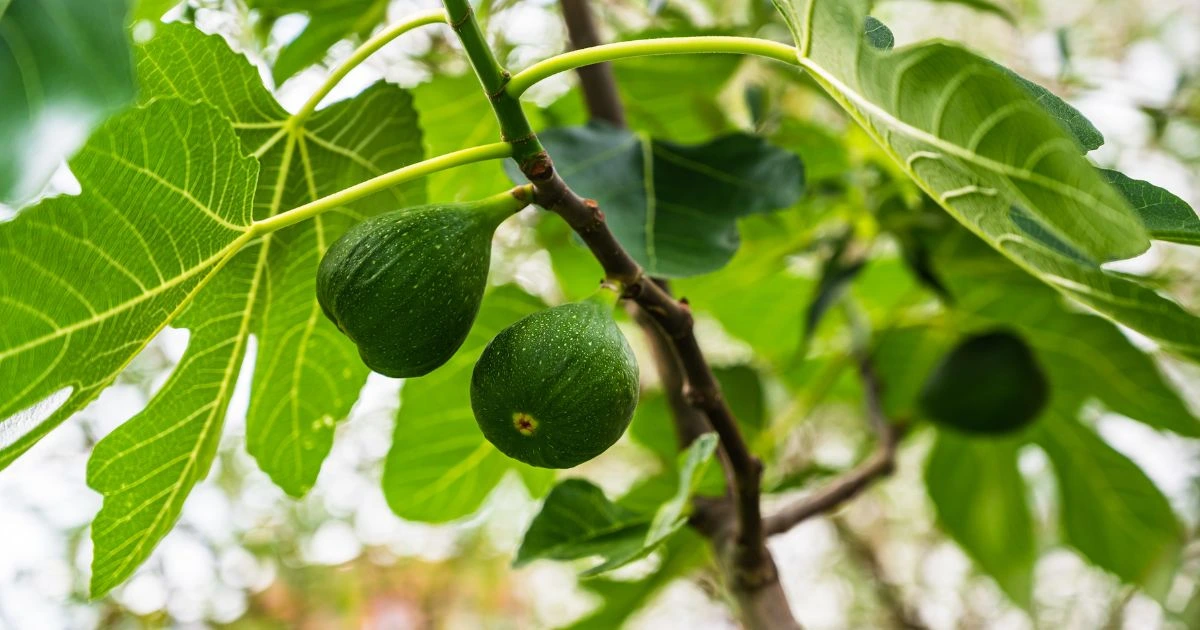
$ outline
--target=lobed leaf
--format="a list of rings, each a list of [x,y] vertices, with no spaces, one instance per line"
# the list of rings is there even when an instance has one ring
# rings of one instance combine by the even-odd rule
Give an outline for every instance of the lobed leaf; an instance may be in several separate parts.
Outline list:
[[[798,60],[862,125],[927,194],[959,221],[1025,270],[1065,295],[1149,337],[1173,352],[1200,360],[1200,325],[1194,316],[1154,291],[1102,270],[1098,263],[1139,254],[1148,244],[1144,228],[1128,204],[1079,153],[1079,142],[1019,83],[993,63],[948,44],[934,42],[887,53],[870,48],[860,34],[865,15],[866,1],[775,0],[798,42]]]
[[[0,338],[0,470],[108,386],[131,359],[196,296],[236,252],[253,239],[251,209],[259,165],[243,154],[229,123],[212,107],[162,99],[147,107],[117,115],[101,126],[69,164],[83,187],[81,195],[48,198],[0,227]],[[62,403],[43,419],[30,407],[60,391],[69,391]]]
[[[322,315],[315,297],[316,267],[326,248],[354,223],[368,216],[424,202],[424,190],[420,181],[388,190],[309,221],[263,237],[264,254],[247,274],[261,279],[262,295],[249,308],[253,309],[258,347],[247,419],[247,449],[277,484],[294,497],[304,495],[316,480],[321,464],[331,448],[335,424],[346,417],[368,375],[353,344]],[[207,36],[183,24],[167,24],[136,51],[145,99],[173,96],[214,104],[233,122],[245,149],[258,157],[264,171],[255,196],[255,218],[265,218],[423,158],[413,101],[403,90],[380,83],[353,98],[319,110],[300,127],[288,126],[289,115],[264,88],[255,69],[217,36]]]

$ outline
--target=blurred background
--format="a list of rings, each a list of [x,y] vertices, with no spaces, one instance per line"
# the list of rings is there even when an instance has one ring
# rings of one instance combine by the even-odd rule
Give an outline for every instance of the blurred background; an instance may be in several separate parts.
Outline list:
[[[167,330],[97,401],[0,474],[0,629],[191,627],[270,628],[553,628],[585,615],[599,603],[570,565],[540,562],[514,571],[510,560],[537,505],[514,479],[504,481],[479,514],[465,521],[437,526],[406,522],[391,514],[380,489],[382,461],[391,445],[394,414],[403,399],[402,383],[373,375],[350,419],[342,424],[316,487],[303,501],[289,500],[244,452],[245,381],[236,395],[214,471],[189,497],[181,520],[135,577],[101,601],[86,600],[90,544],[87,527],[101,500],[84,482],[87,458],[94,443],[142,408],[187,347],[187,332]],[[881,627],[907,615],[930,628],[999,628],[1126,629],[1186,628],[1188,616],[1200,624],[1200,546],[1193,535],[1200,520],[1200,444],[1153,431],[1120,417],[1101,415],[1095,425],[1108,443],[1137,462],[1166,494],[1194,540],[1164,605],[1121,584],[1065,548],[1045,550],[1037,565],[1033,614],[1018,609],[936,528],[920,476],[929,440],[919,434],[905,446],[897,475],[830,518],[814,519],[771,542],[790,602],[804,627],[818,629]],[[1061,94],[1091,119],[1108,140],[1092,159],[1163,187],[1200,208],[1200,3],[1195,0],[999,0],[1018,24],[952,3],[892,0],[878,3],[874,13],[894,30],[899,45],[936,36],[964,43]],[[694,28],[778,37],[778,26],[762,22],[771,7],[761,0],[605,0],[593,2],[608,39],[686,22]],[[446,28],[436,27],[408,34],[354,71],[329,99],[345,98],[381,78],[412,87],[439,73],[465,71]],[[267,24],[238,1],[190,0],[167,18],[192,20],[262,65],[304,29],[304,15],[286,15]],[[549,0],[494,0],[489,3],[488,26],[513,70],[563,50],[566,41],[556,3]],[[629,623],[635,628],[736,628],[709,575],[670,583]],[[862,437],[844,427],[859,411],[836,400],[811,410],[810,419],[783,440],[794,456],[837,470],[855,462]],[[554,302],[564,295],[539,240],[512,228],[498,235],[493,282],[514,282]],[[1125,265],[1129,271],[1160,274],[1193,310],[1200,305],[1200,260],[1179,248],[1157,245],[1150,253]],[[576,471],[615,493],[631,486],[648,455],[625,439],[612,453]],[[1054,483],[1045,455],[1032,448],[1020,458],[1044,528],[1053,509]],[[301,71],[277,88],[281,103],[295,110],[326,75],[319,66]],[[735,359],[747,351],[711,321],[701,321],[704,345],[718,358]],[[537,87],[533,100],[548,107],[574,86],[574,76],[564,75]],[[1167,364],[1164,368],[1198,404],[1200,375],[1194,367]],[[755,124],[737,92],[718,97],[744,128]],[[392,20],[438,3],[396,0],[386,7]],[[330,67],[355,48],[351,41],[335,45],[323,67]],[[789,412],[787,398],[767,396],[769,414]],[[64,169],[51,186],[70,192],[71,175]],[[642,562],[617,575],[632,580],[648,570]],[[628,337],[641,345],[641,333],[631,326]],[[540,219],[526,210],[525,225]]]

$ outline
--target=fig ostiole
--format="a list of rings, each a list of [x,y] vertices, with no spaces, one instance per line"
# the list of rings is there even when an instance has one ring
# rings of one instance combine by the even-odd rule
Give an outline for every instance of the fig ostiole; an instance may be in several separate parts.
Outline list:
[[[639,369],[631,348],[612,317],[615,293],[602,288],[597,299],[561,305],[528,316],[499,333],[488,345],[474,368],[471,386],[471,406],[483,435],[504,454],[530,465],[547,468],[571,468],[602,454],[620,438],[631,420],[639,395]]]
[[[531,191],[528,185],[477,201],[412,207],[372,217],[352,227],[326,251],[317,271],[317,298],[326,316],[357,345],[362,360],[371,369],[388,377],[404,378],[422,376],[444,364],[463,343],[478,312],[487,281],[493,234],[501,222],[530,203]]]
[[[934,369],[921,390],[919,404],[923,413],[937,424],[966,433],[982,435],[998,435],[1017,431],[1031,424],[1043,411],[1049,399],[1049,383],[1032,350],[1020,336],[1004,330],[995,330],[967,337],[947,354]]]

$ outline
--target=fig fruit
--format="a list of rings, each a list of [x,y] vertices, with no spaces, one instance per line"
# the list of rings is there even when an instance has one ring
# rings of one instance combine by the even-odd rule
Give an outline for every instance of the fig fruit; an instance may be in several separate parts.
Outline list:
[[[420,377],[445,363],[463,343],[477,314],[486,285],[493,233],[502,221],[527,205],[525,190],[520,188],[474,202],[420,206],[375,216],[352,227],[327,250],[318,268],[317,298],[326,316],[357,345],[361,358],[370,369],[392,378]]]
[[[1016,431],[1032,423],[1047,405],[1049,394],[1048,382],[1031,349],[1019,336],[1002,329],[968,337],[947,354],[934,369],[922,389],[919,400],[921,410],[935,423],[967,433],[982,434],[1001,434]]]
[[[629,425],[639,394],[639,370],[631,348],[612,318],[612,303],[586,301],[558,306],[530,315],[502,331],[490,342],[474,368],[471,387],[471,405],[479,427],[489,441],[508,456],[531,465],[546,468],[570,468],[596,457],[617,441]]]

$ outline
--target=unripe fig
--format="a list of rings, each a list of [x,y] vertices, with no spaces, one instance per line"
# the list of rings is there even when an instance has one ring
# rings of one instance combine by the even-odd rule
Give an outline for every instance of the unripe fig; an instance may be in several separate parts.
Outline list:
[[[1032,351],[1018,335],[1001,330],[968,337],[942,359],[923,386],[919,401],[921,410],[936,423],[968,433],[983,434],[1001,434],[1016,431],[1032,423],[1048,403],[1049,387],[1047,380]]]
[[[373,370],[390,377],[404,378],[421,376],[444,364],[463,343],[478,312],[486,285],[493,232],[503,220],[527,205],[525,189],[521,188],[474,202],[420,206],[375,216],[354,226],[326,251],[317,274],[317,298],[325,314],[357,345],[363,362]]]
[[[570,468],[592,459],[612,446],[627,429],[639,397],[639,367],[625,338],[612,319],[612,304],[587,301],[563,305],[530,315],[501,332],[491,341],[474,368],[471,389],[471,403],[477,423],[487,439],[506,455],[534,466],[549,468]]]

